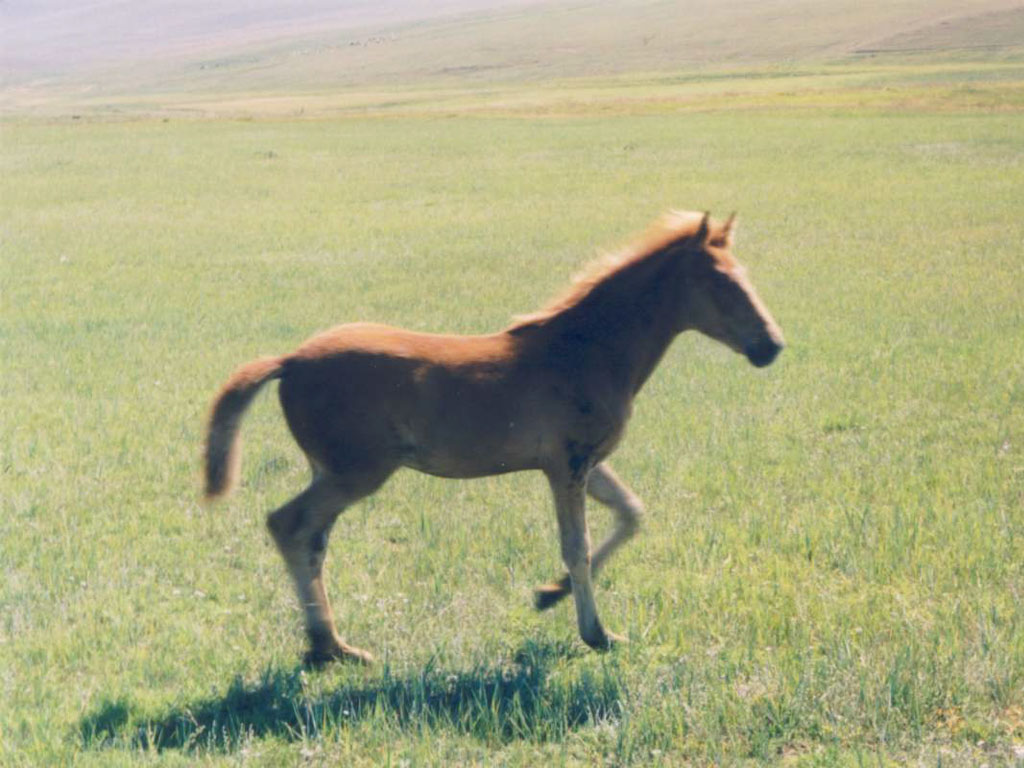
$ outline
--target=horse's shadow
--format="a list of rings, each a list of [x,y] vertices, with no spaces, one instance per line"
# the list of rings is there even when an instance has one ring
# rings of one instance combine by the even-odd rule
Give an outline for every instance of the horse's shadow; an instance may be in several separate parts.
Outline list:
[[[491,666],[481,665],[462,671],[441,671],[431,662],[417,672],[395,676],[387,669],[371,683],[312,695],[303,668],[269,670],[254,684],[236,677],[224,695],[191,702],[155,718],[137,712],[126,699],[105,702],[79,722],[78,732],[84,746],[166,750],[231,751],[254,739],[270,736],[289,741],[314,738],[325,731],[379,717],[400,727],[451,729],[490,741],[530,740],[543,741],[561,738],[568,731],[590,723],[619,717],[623,692],[614,665],[604,664],[594,670],[565,670],[553,680],[551,676],[557,660],[574,654],[568,645],[527,643],[508,662]]]

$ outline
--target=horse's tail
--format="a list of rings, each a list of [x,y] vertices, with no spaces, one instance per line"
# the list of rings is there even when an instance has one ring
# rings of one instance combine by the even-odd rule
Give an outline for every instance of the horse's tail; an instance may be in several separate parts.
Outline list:
[[[240,464],[240,446],[239,429],[242,416],[263,384],[282,375],[284,357],[262,357],[238,367],[223,386],[215,399],[210,414],[204,456],[205,499],[213,500],[229,492],[237,482]]]

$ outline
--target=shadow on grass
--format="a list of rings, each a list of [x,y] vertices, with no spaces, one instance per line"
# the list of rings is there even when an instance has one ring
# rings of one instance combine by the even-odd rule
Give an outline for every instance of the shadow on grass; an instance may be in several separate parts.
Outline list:
[[[596,672],[563,670],[553,678],[553,665],[573,653],[566,645],[529,644],[520,649],[511,662],[495,666],[479,666],[466,671],[441,671],[431,663],[417,673],[394,677],[387,668],[380,677],[367,684],[314,695],[308,689],[308,678],[302,669],[268,671],[254,684],[236,677],[224,695],[192,702],[154,719],[143,716],[125,699],[106,702],[80,722],[78,732],[85,748],[118,747],[133,749],[231,751],[252,740],[270,736],[290,741],[319,737],[322,733],[370,719],[402,728],[452,729],[490,741],[530,740],[543,741],[559,739],[575,727],[619,717],[622,690],[617,674],[605,664]]]

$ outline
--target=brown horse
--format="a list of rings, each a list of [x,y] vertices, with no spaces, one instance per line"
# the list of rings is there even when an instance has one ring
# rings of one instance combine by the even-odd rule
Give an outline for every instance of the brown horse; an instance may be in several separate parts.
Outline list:
[[[589,646],[604,650],[620,638],[603,629],[594,602],[592,575],[638,528],[643,505],[603,460],[616,448],[631,412],[632,401],[677,333],[693,328],[745,355],[757,367],[769,365],[783,346],[781,333],[731,254],[735,217],[721,224],[702,213],[672,213],[638,245],[595,267],[548,307],[495,334],[478,336],[431,335],[368,323],[342,325],[315,336],[289,355],[257,359],[238,368],[217,395],[210,417],[205,455],[206,494],[209,499],[226,493],[236,481],[240,457],[238,433],[241,416],[263,383],[279,378],[279,398],[291,432],[311,463],[313,478],[308,488],[268,516],[268,527],[292,575],[303,608],[311,647],[306,660],[314,664],[331,659],[371,660],[369,653],[345,644],[337,632],[325,588],[323,566],[331,525],[344,508],[377,490],[399,466],[449,478],[469,478],[525,470],[540,470],[547,476],[555,502],[562,554],[568,573],[535,593],[538,610],[573,594],[580,635]],[[618,520],[614,532],[592,553],[584,507],[587,494],[611,508]]]

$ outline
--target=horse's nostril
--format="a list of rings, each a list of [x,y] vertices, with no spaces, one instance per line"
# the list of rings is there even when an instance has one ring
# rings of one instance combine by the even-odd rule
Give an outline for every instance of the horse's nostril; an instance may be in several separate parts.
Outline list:
[[[745,353],[751,363],[758,367],[764,367],[772,363],[782,348],[782,344],[777,342],[770,338],[765,338],[746,347]]]

